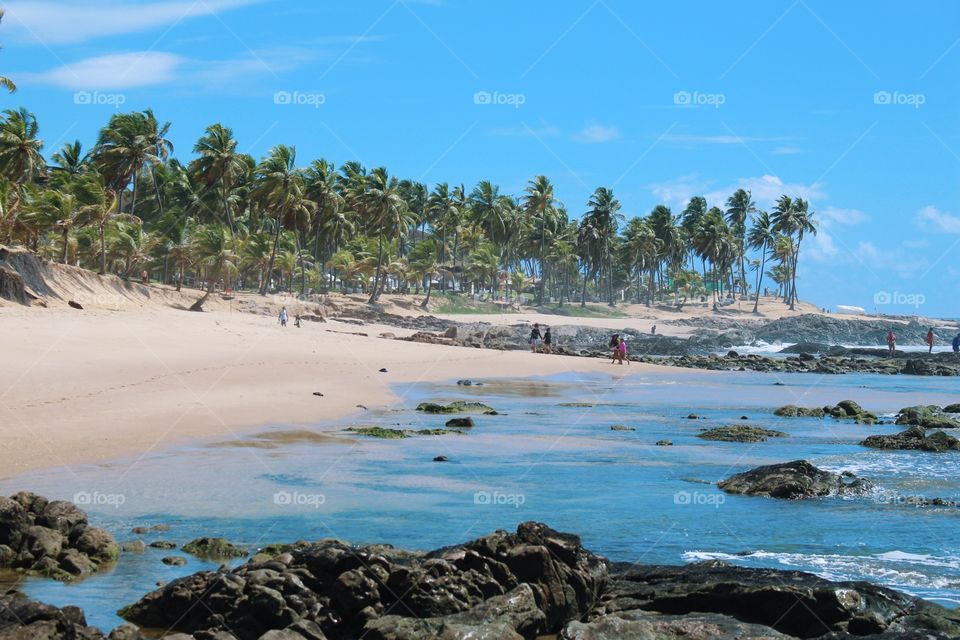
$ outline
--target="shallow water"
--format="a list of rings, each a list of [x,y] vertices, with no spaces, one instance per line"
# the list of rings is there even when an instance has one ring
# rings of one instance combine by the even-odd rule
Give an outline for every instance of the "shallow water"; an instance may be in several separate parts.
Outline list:
[[[626,377],[568,375],[538,380],[498,380],[473,388],[440,383],[396,386],[401,401],[394,410],[364,413],[343,424],[415,429],[442,427],[446,417],[420,415],[411,410],[421,401],[483,400],[506,415],[476,417],[477,426],[465,435],[422,436],[399,440],[319,437],[283,426],[103,464],[39,472],[0,482],[6,495],[25,488],[51,497],[83,500],[92,520],[111,530],[119,540],[129,540],[131,527],[167,523],[172,531],[144,536],[144,541],[171,540],[181,544],[201,535],[219,535],[254,548],[272,542],[335,537],[357,542],[388,542],[404,548],[428,549],[463,541],[528,520],[542,520],[557,529],[579,533],[588,548],[618,561],[673,564],[716,557],[745,565],[803,569],[836,579],[868,579],[949,604],[960,599],[960,508],[917,508],[901,503],[904,495],[960,499],[960,453],[877,452],[857,445],[865,435],[898,431],[895,426],[867,426],[816,419],[783,419],[772,416],[772,408],[787,403],[821,407],[849,397],[882,415],[912,404],[947,404],[959,400],[960,380],[898,376],[681,372],[677,374]],[[180,553],[150,549],[142,555],[124,554],[114,570],[71,586],[33,578],[20,585],[29,595],[60,605],[82,605],[92,623],[107,629],[119,623],[114,611],[152,589],[155,583],[216,565],[190,558],[186,567],[166,567],[159,558]],[[877,491],[868,497],[788,502],[722,494],[712,483],[753,466],[802,458],[833,471],[850,470],[876,481]],[[710,442],[695,437],[704,428],[726,424],[754,424],[787,432],[790,436],[753,444]],[[636,431],[610,431],[615,423],[634,427]],[[661,438],[673,441],[672,447],[653,446]],[[437,454],[449,457],[447,464],[431,462]],[[592,403],[590,407],[559,406],[571,402]],[[706,419],[686,419],[693,412]]]

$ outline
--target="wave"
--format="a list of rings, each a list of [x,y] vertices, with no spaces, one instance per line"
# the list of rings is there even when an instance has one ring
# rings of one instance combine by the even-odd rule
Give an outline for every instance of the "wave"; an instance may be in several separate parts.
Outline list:
[[[897,550],[864,556],[773,552],[759,550],[742,554],[702,551],[690,551],[682,555],[683,561],[690,562],[710,560],[720,560],[740,565],[785,567],[808,571],[826,579],[837,581],[866,580],[883,584],[916,595],[937,590],[946,598],[960,596],[960,557],[954,556],[939,557],[925,554],[915,554]]]

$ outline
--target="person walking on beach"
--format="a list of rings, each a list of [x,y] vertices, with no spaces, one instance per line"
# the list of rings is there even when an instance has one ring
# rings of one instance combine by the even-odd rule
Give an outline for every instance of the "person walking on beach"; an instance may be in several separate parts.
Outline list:
[[[532,329],[530,334],[529,341],[531,348],[531,352],[534,353],[538,352],[542,342],[542,337],[538,323],[535,323]]]
[[[548,354],[552,354],[552,335],[550,327],[545,327],[545,331],[543,335],[543,353]]]
[[[928,353],[932,353],[932,349],[934,345],[935,339],[934,333],[932,328],[930,328],[926,336],[926,341],[928,345]]]
[[[956,353],[960,353],[960,333],[958,333],[953,340],[952,343],[953,352]]]
[[[651,335],[656,335],[656,331],[657,327],[658,326],[654,325],[651,328]]]
[[[627,344],[623,338],[619,338],[618,343],[614,349],[613,358],[613,362],[623,365],[625,359],[629,365],[629,359],[627,353]]]
[[[281,310],[279,314],[279,322],[282,327],[286,327],[288,319],[288,313],[285,306]]]
[[[297,329],[301,327],[301,316],[297,313],[295,316],[295,321],[294,325]]]
[[[895,355],[896,349],[896,336],[894,332],[890,330],[887,337],[888,349],[891,356]]]

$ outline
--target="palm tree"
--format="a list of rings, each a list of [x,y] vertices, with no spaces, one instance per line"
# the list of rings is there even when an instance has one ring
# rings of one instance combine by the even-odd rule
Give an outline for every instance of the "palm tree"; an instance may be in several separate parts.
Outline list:
[[[384,252],[384,243],[387,235],[401,236],[409,225],[410,218],[404,201],[399,192],[397,179],[389,176],[385,168],[380,167],[373,170],[366,180],[366,188],[360,198],[371,229],[376,231],[378,238],[378,248],[376,274],[373,288],[368,303],[373,303],[378,300],[385,285],[386,277],[383,272]]]
[[[625,218],[619,213],[621,204],[613,195],[613,191],[605,187],[598,187],[588,202],[589,211],[584,216],[589,219],[599,235],[602,242],[604,269],[607,283],[608,305],[614,306],[612,273],[611,244],[618,231],[619,223]]]
[[[530,219],[539,222],[540,234],[539,254],[540,272],[540,285],[538,297],[538,306],[543,304],[546,279],[544,256],[545,249],[546,219],[548,214],[553,211],[556,204],[553,185],[546,176],[540,175],[530,180],[525,190],[526,194],[523,199],[523,206]]]
[[[747,221],[752,214],[756,212],[756,207],[750,191],[740,188],[727,201],[726,220],[736,242],[735,248],[740,268],[740,281],[742,288],[742,292],[746,293],[745,253],[746,245]]]
[[[53,176],[64,176],[69,180],[83,173],[89,169],[90,155],[82,151],[82,143],[78,140],[71,143],[65,143],[61,149],[53,154],[51,158],[54,164],[51,168]]]
[[[420,306],[424,309],[428,308],[431,296],[433,279],[439,272],[439,253],[436,239],[431,238],[417,243],[410,252],[409,256],[412,273],[422,281],[426,280],[426,296]]]
[[[45,162],[41,154],[44,142],[37,137],[39,129],[36,116],[22,108],[17,110],[4,110],[4,118],[0,124],[0,175],[19,186],[31,182],[38,176],[45,166]]]
[[[635,270],[636,280],[636,299],[639,304],[641,293],[641,275],[644,270],[649,271],[649,284],[647,304],[651,306],[654,295],[654,282],[656,269],[659,264],[660,242],[648,221],[640,218],[633,218],[629,222],[624,233],[625,239],[624,250],[627,264]]]
[[[199,156],[194,162],[194,170],[207,189],[218,189],[222,218],[232,232],[236,229],[230,198],[232,191],[246,168],[244,157],[237,152],[237,142],[233,135],[233,130],[219,123],[207,127],[203,135],[194,146],[193,151]]]
[[[272,215],[274,227],[274,239],[270,257],[260,291],[260,295],[266,295],[272,274],[281,234],[290,216],[296,217],[300,213],[309,209],[314,205],[305,197],[302,172],[296,167],[296,148],[283,145],[277,145],[271,149],[268,155],[257,167],[257,196]]]
[[[747,246],[751,249],[760,251],[761,255],[761,261],[758,269],[756,289],[756,298],[753,313],[758,313],[758,309],[763,275],[765,271],[768,249],[773,245],[774,239],[773,225],[769,214],[762,210],[754,219],[747,238]]]
[[[796,209],[795,219],[797,238],[796,250],[793,257],[792,276],[792,287],[791,285],[792,296],[789,309],[794,310],[798,298],[796,282],[798,261],[801,244],[806,234],[817,235],[817,225],[814,219],[814,212],[809,211],[809,203],[805,200],[798,198],[793,202]]]
[[[203,305],[209,297],[222,274],[232,275],[237,272],[237,256],[234,250],[232,233],[227,228],[219,225],[211,225],[198,229],[193,239],[194,252],[199,264],[207,268],[207,287],[203,295],[190,307],[190,311],[202,311]]]

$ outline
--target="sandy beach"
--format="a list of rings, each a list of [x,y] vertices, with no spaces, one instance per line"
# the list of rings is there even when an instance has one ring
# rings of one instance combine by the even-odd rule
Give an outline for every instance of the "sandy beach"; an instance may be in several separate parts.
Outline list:
[[[247,429],[268,425],[321,423],[364,411],[358,405],[372,408],[404,402],[390,389],[394,383],[483,377],[547,375],[571,371],[601,371],[619,375],[662,369],[681,376],[683,372],[635,364],[628,367],[611,367],[608,361],[422,344],[378,338],[383,331],[401,335],[412,332],[385,326],[347,324],[334,320],[281,329],[274,317],[221,310],[198,314],[155,306],[126,311],[22,308],[10,305],[0,308],[0,348],[4,364],[0,379],[0,422],[5,444],[0,453],[0,468],[5,478],[31,469],[100,461],[123,455],[138,455],[186,438],[236,435]]]

